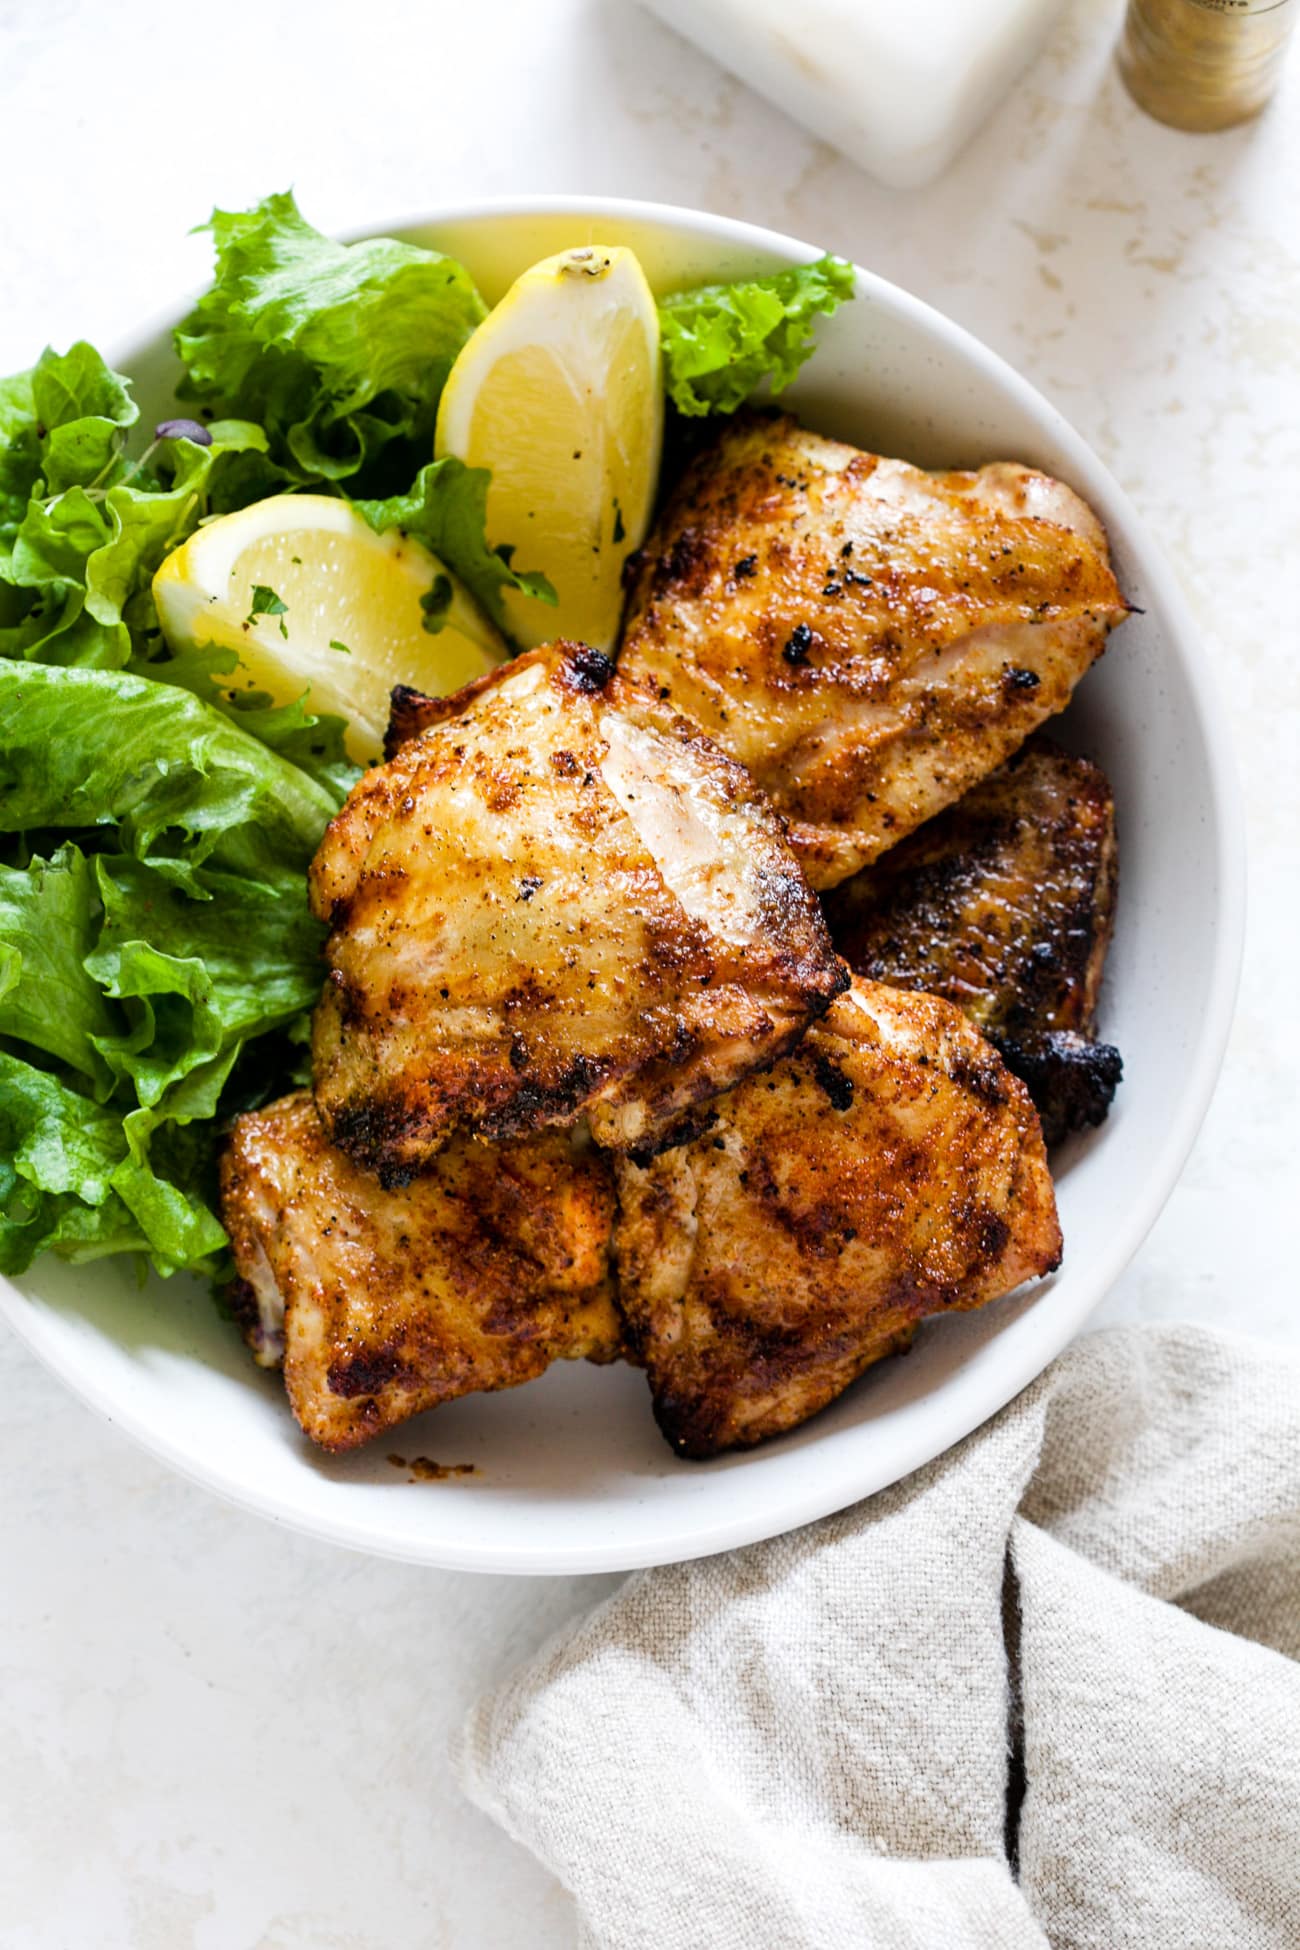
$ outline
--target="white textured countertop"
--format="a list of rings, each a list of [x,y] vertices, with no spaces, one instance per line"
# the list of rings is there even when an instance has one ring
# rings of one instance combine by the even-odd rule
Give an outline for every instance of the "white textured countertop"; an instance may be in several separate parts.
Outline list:
[[[1129,105],[1108,63],[1118,10],[1111,0],[1067,4],[1056,41],[946,180],[911,195],[880,190],[635,9],[606,0],[501,0],[366,8],[240,0],[170,15],[140,0],[0,0],[0,58],[11,181],[0,238],[0,372],[81,334],[106,346],[204,275],[205,245],[185,234],[216,200],[235,208],[291,181],[312,220],[332,230],[479,194],[556,190],[640,195],[745,216],[854,257],[948,311],[1018,365],[1095,443],[1166,546],[1202,621],[1236,733],[1253,847],[1251,907],[1241,1006],[1219,1094],[1176,1196],[1100,1319],[1192,1315],[1279,1340],[1300,1338],[1300,1289],[1293,1238],[1300,1043],[1295,1027],[1300,648],[1294,587],[1300,554],[1300,55],[1273,110],[1258,126],[1207,139],[1162,131]],[[369,1561],[285,1534],[177,1480],[76,1403],[9,1338],[0,1347],[0,1695],[0,1882],[5,1950],[437,1950],[570,1944],[575,1931],[567,1896],[457,1795],[445,1759],[447,1737],[473,1695],[614,1581],[473,1579]]]

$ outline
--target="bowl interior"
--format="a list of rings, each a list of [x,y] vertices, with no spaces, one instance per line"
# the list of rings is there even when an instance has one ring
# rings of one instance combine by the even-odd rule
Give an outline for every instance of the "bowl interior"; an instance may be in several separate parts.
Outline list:
[[[338,1461],[321,1456],[296,1432],[277,1379],[255,1370],[202,1287],[186,1280],[137,1282],[130,1265],[41,1262],[19,1283],[0,1282],[0,1306],[26,1340],[85,1398],[183,1471],[260,1512],[350,1545],[438,1565],[524,1572],[610,1569],[683,1558],[781,1532],[895,1480],[968,1432],[1024,1386],[1076,1331],[1140,1242],[1166,1199],[1209,1100],[1230,1018],[1242,936],[1240,831],[1227,744],[1180,596],[1114,483],[1066,423],[1003,363],[945,319],[866,273],[857,300],[824,325],[818,352],[788,399],[817,430],[933,466],[1019,458],[1062,476],[1106,521],[1122,589],[1144,612],[1124,625],[1059,726],[1062,738],[1102,763],[1116,790],[1121,856],[1119,912],[1102,1005],[1101,1033],[1123,1051],[1126,1075],[1108,1123],[1054,1160],[1067,1257],[1054,1278],[981,1312],[926,1325],[909,1358],[882,1364],[818,1419],[762,1450],[701,1465],[677,1462],[657,1435],[638,1373],[565,1364],[524,1389],[461,1401],[421,1418],[366,1453]],[[726,220],[645,206],[550,200],[391,227],[463,258],[491,301],[528,262],[577,242],[631,243],[658,289],[808,259],[810,247]],[[170,319],[116,357],[137,382],[146,424],[171,406]],[[416,1482],[390,1456],[476,1464],[474,1475]]]

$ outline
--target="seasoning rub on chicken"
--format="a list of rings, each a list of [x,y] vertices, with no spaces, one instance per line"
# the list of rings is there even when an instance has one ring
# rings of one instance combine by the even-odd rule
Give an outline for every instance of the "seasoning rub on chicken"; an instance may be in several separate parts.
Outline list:
[[[532,1379],[557,1358],[615,1359],[622,1347],[609,1270],[613,1198],[608,1161],[567,1132],[494,1146],[458,1138],[441,1152],[428,1172],[402,1193],[387,1192],[330,1143],[307,1092],[237,1118],[222,1163],[222,1209],[240,1279],[235,1308],[263,1365],[282,1357],[289,1401],[303,1430],[326,1450],[350,1450],[420,1411],[471,1392],[504,1388]]]
[[[683,1456],[705,1457],[791,1429],[839,1395],[866,1367],[908,1344],[923,1315],[979,1307],[1059,1264],[1061,1238],[1041,1132],[1027,1093],[956,1008],[943,1001],[856,981],[794,1054],[767,1075],[753,1076],[713,1104],[711,1121],[694,1140],[643,1165],[618,1160],[619,1213],[615,1236],[619,1297],[631,1347],[646,1368],[658,1423]]]
[[[698,1135],[642,1164],[597,1151],[582,1133],[554,1130],[494,1145],[456,1135],[409,1186],[389,1192],[332,1145],[306,1091],[236,1119],[222,1166],[222,1209],[240,1279],[234,1297],[249,1340],[266,1366],[282,1358],[289,1401],[304,1432],[327,1450],[350,1450],[423,1410],[468,1393],[526,1382],[558,1358],[631,1359],[646,1366],[658,1423],[679,1454],[698,1458],[754,1443],[807,1420],[876,1360],[907,1345],[924,1314],[979,1307],[1056,1265],[1061,1241],[1039,1127],[1023,1089],[956,1009],[938,1000],[856,981],[793,1055],[714,1100]]]
[[[313,1025],[314,1089],[237,1120],[223,1168],[223,1204],[251,1338],[269,1360],[281,1345],[293,1411],[316,1442],[346,1449],[436,1402],[529,1379],[559,1355],[640,1362],[663,1433],[682,1456],[707,1457],[797,1427],[936,1313],[980,1307],[1058,1265],[1062,1240],[1031,1083],[1050,1132],[1105,1109],[1107,1050],[1090,1042],[1115,890],[1110,792],[1092,767],[1027,739],[1068,697],[1126,611],[1096,517],[1062,484],[1019,464],[937,475],[806,433],[788,415],[740,415],[690,467],[635,569],[619,669],[591,648],[562,642],[530,652],[447,700],[396,691],[384,765],[364,776],[327,832],[310,872],[312,907],[329,928],[327,985]],[[862,974],[850,980],[814,893],[854,877],[827,903],[839,941]]]
[[[745,765],[790,822],[791,840],[814,887],[829,888],[871,861],[1003,762],[1047,717],[1059,712],[1128,609],[1111,570],[1104,533],[1092,511],[1066,485],[1024,466],[1002,462],[971,472],[931,473],[807,432],[790,415],[739,414],[688,469],[635,566],[619,668],[631,680],[651,683]]]
[[[849,981],[775,812],[739,764],[661,700],[616,676],[604,656],[581,646],[558,644],[525,655],[447,701],[399,699],[398,734],[421,729],[360,781],[327,832],[310,872],[313,909],[329,926],[329,979],[316,1016],[313,1051],[316,1102],[335,1142],[394,1186],[427,1164],[457,1129],[496,1139],[588,1117],[597,1142],[618,1149],[654,1147],[683,1112],[788,1051]]]

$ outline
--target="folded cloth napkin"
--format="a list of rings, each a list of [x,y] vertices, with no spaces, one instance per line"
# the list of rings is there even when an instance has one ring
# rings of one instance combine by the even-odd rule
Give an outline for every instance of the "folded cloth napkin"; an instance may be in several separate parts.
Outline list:
[[[1031,1950],[1213,1950],[1300,1945],[1300,1498],[1300,1354],[1188,1327],[1106,1330],[1078,1343],[997,1418],[908,1480],[839,1515],[759,1547],[633,1576],[614,1597],[473,1712],[458,1762],[467,1792],[574,1892],[584,1944],[653,1950]]]

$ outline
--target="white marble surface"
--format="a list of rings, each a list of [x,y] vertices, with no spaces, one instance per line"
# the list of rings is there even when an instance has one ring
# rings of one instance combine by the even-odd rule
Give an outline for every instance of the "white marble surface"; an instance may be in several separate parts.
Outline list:
[[[546,189],[646,195],[746,216],[852,255],[949,311],[1017,363],[1098,446],[1165,543],[1203,620],[1242,759],[1252,850],[1252,900],[1241,1008],[1219,1094],[1177,1195],[1101,1318],[1191,1315],[1280,1340],[1300,1335],[1300,1296],[1291,1246],[1299,1043],[1289,1020],[1296,971],[1297,677],[1296,573],[1300,541],[1300,55],[1272,112],[1256,127],[1213,138],[1180,137],[1139,117],[1109,68],[1114,0],[1074,0],[1051,47],[949,177],[922,193],[886,193],[715,70],[637,9],[607,0],[393,0],[383,9],[228,0],[218,9],[162,9],[140,0],[0,0],[0,60],[12,181],[0,230],[0,371],[80,333],[107,344],[203,275],[204,245],[184,234],[216,199],[235,207],[291,180],[317,223],[336,229],[463,196]],[[127,1445],[7,1342],[0,1349],[0,1593],[0,1935],[9,1950],[320,1950],[563,1945],[574,1940],[569,1899],[457,1795],[445,1759],[447,1736],[472,1696],[612,1581],[471,1579],[372,1562],[298,1539],[215,1503]]]

